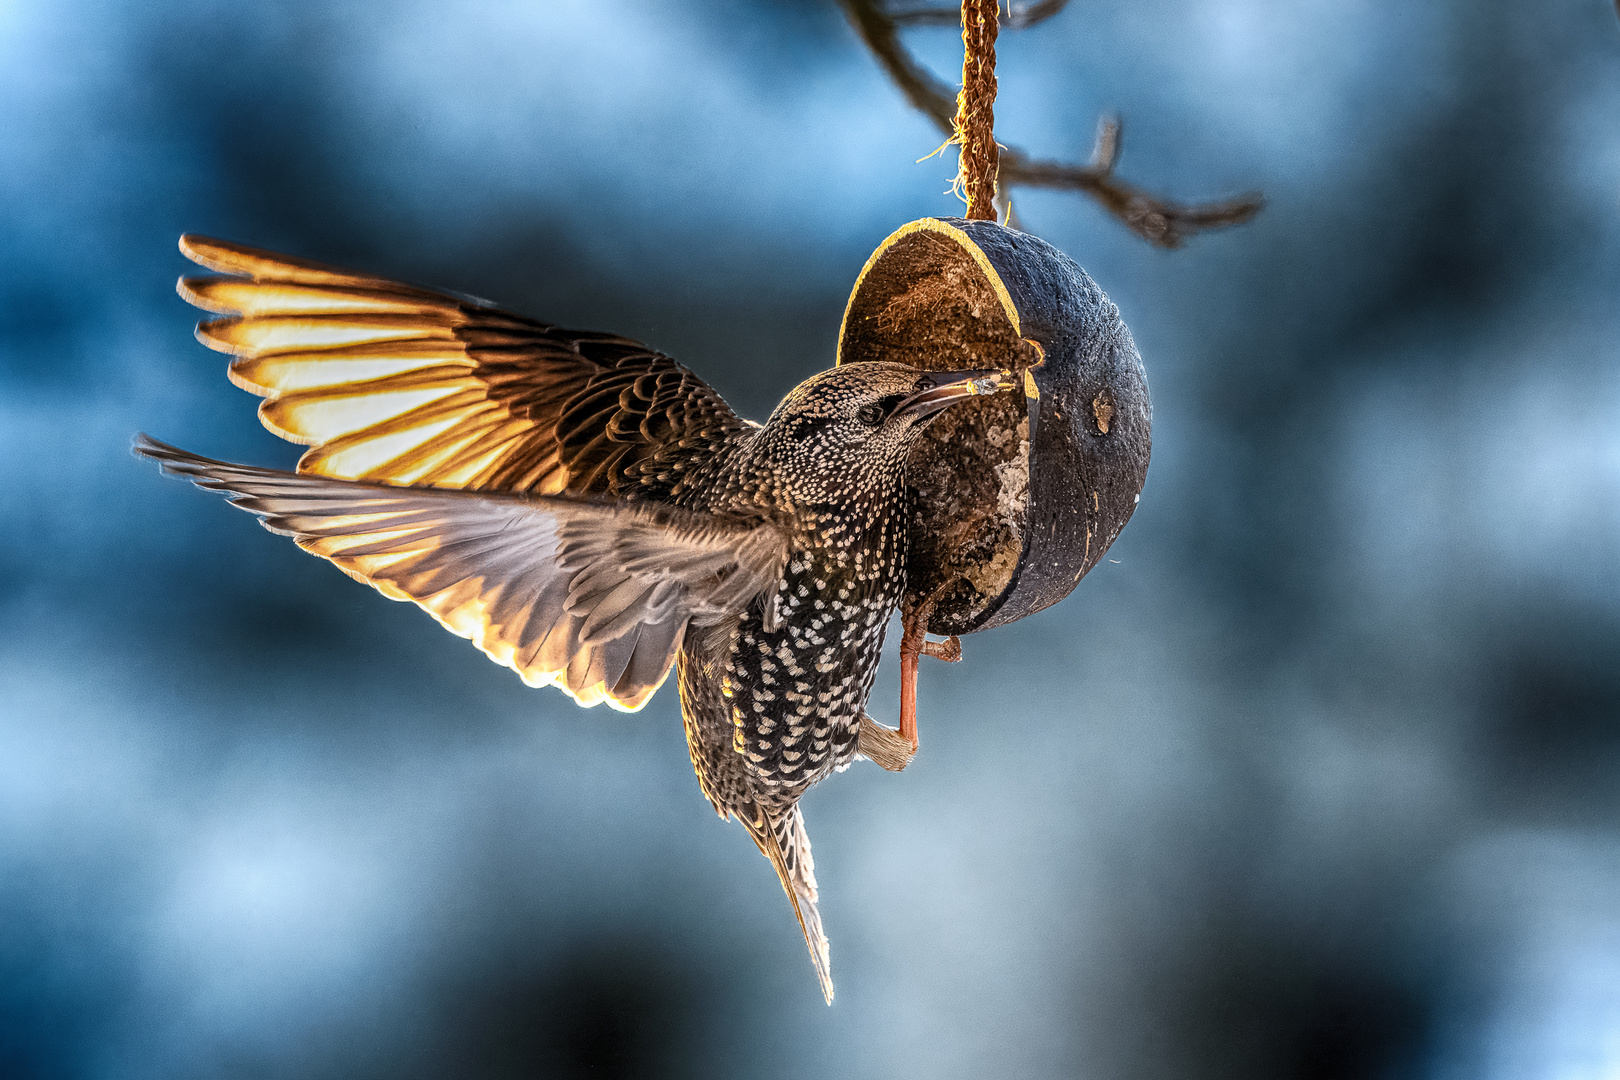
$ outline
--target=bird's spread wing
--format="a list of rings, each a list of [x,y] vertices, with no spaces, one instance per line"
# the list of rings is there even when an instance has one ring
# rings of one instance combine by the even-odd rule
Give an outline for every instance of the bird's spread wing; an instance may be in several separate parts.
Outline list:
[[[344,479],[477,490],[664,500],[679,492],[685,474],[751,426],[688,369],[632,340],[611,335],[564,330],[470,300],[203,237],[185,236],[180,248],[188,258],[227,277],[182,278],[178,290],[191,304],[226,316],[198,324],[200,341],[232,355],[231,378],[238,386],[264,397],[260,418],[276,435],[311,447],[299,461],[298,472]]]
[[[204,459],[142,436],[135,443],[136,453],[158,460],[166,471],[228,494],[233,503],[260,516],[264,524],[394,599],[415,601],[453,632],[470,639],[492,659],[514,669],[529,685],[557,684],[586,706],[604,701],[624,711],[639,709],[666,678],[689,624],[716,623],[758,601],[770,604],[788,552],[785,536],[768,523],[706,515],[655,504],[601,504],[570,499],[399,487],[309,476]]]

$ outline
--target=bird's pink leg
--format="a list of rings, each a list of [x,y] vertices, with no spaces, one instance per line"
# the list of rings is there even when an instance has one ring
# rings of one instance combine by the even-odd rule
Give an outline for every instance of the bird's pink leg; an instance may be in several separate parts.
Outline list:
[[[901,669],[901,699],[899,713],[899,732],[902,738],[908,741],[913,753],[917,750],[919,742],[916,719],[916,687],[919,661],[923,647],[926,643],[926,613],[921,619],[913,612],[903,617],[900,649]]]
[[[900,725],[898,730],[888,728],[863,713],[859,731],[859,749],[862,754],[886,770],[896,772],[904,770],[915,755],[918,745],[916,710],[916,683],[919,660],[923,654],[954,662],[961,659],[960,639],[953,636],[942,642],[927,641],[926,625],[933,606],[931,599],[918,606],[917,610],[906,610],[902,615],[901,664],[901,694]]]
[[[927,623],[934,607],[931,599],[903,613],[900,649],[901,667],[901,696],[899,730],[901,737],[907,740],[914,754],[918,746],[916,696],[917,680],[920,657],[926,655],[952,662],[960,661],[962,654],[959,638],[953,635],[942,642],[927,641]]]

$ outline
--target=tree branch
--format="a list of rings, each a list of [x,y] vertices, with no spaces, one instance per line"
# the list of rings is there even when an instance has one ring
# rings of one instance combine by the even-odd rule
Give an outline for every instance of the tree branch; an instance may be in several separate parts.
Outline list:
[[[1036,25],[1061,11],[1067,4],[1069,0],[1040,0],[1036,3],[1012,6],[1008,14],[1000,16],[998,23],[1004,29],[1020,30]],[[920,8],[890,12],[889,16],[897,25],[942,25],[953,26],[959,24],[960,12],[955,8]]]
[[[1231,199],[1186,205],[1151,194],[1113,175],[1121,143],[1121,125],[1117,118],[1102,119],[1091,163],[1080,165],[1035,159],[1019,148],[1004,146],[1000,154],[999,182],[1004,193],[1014,185],[1084,192],[1149,243],[1166,248],[1175,248],[1199,232],[1245,223],[1256,215],[1264,202],[1258,193],[1248,193]],[[915,59],[899,40],[899,25],[954,21],[960,18],[959,11],[920,9],[890,13],[880,0],[839,0],[859,35],[913,107],[925,114],[946,136],[954,136],[955,94]],[[1041,0],[1002,17],[1001,24],[1015,29],[1033,25],[1055,15],[1068,0]]]

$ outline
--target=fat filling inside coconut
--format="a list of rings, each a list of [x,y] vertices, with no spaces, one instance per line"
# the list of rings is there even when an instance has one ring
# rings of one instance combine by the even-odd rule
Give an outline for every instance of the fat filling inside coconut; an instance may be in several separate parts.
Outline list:
[[[1011,585],[1022,553],[1027,494],[1030,437],[1027,400],[1017,391],[953,405],[932,423],[909,458],[909,480],[919,494],[911,530],[909,588],[911,603],[934,601],[929,630],[937,634],[962,633],[977,624]],[[1027,368],[1039,359],[1039,351],[1017,335],[985,273],[953,238],[920,230],[891,243],[862,279],[847,316],[840,352],[841,362],[889,360],[932,370],[976,368]]]

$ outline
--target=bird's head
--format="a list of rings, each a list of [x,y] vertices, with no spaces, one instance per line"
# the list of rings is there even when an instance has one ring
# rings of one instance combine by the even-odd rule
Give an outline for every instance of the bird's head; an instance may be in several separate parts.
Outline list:
[[[813,376],[791,391],[769,418],[759,434],[760,445],[773,470],[796,501],[807,503],[848,503],[898,489],[908,451],[917,435],[944,409],[974,397],[1002,392],[1017,385],[1009,372],[988,369],[929,372],[898,363],[864,362],[841,365]]]

